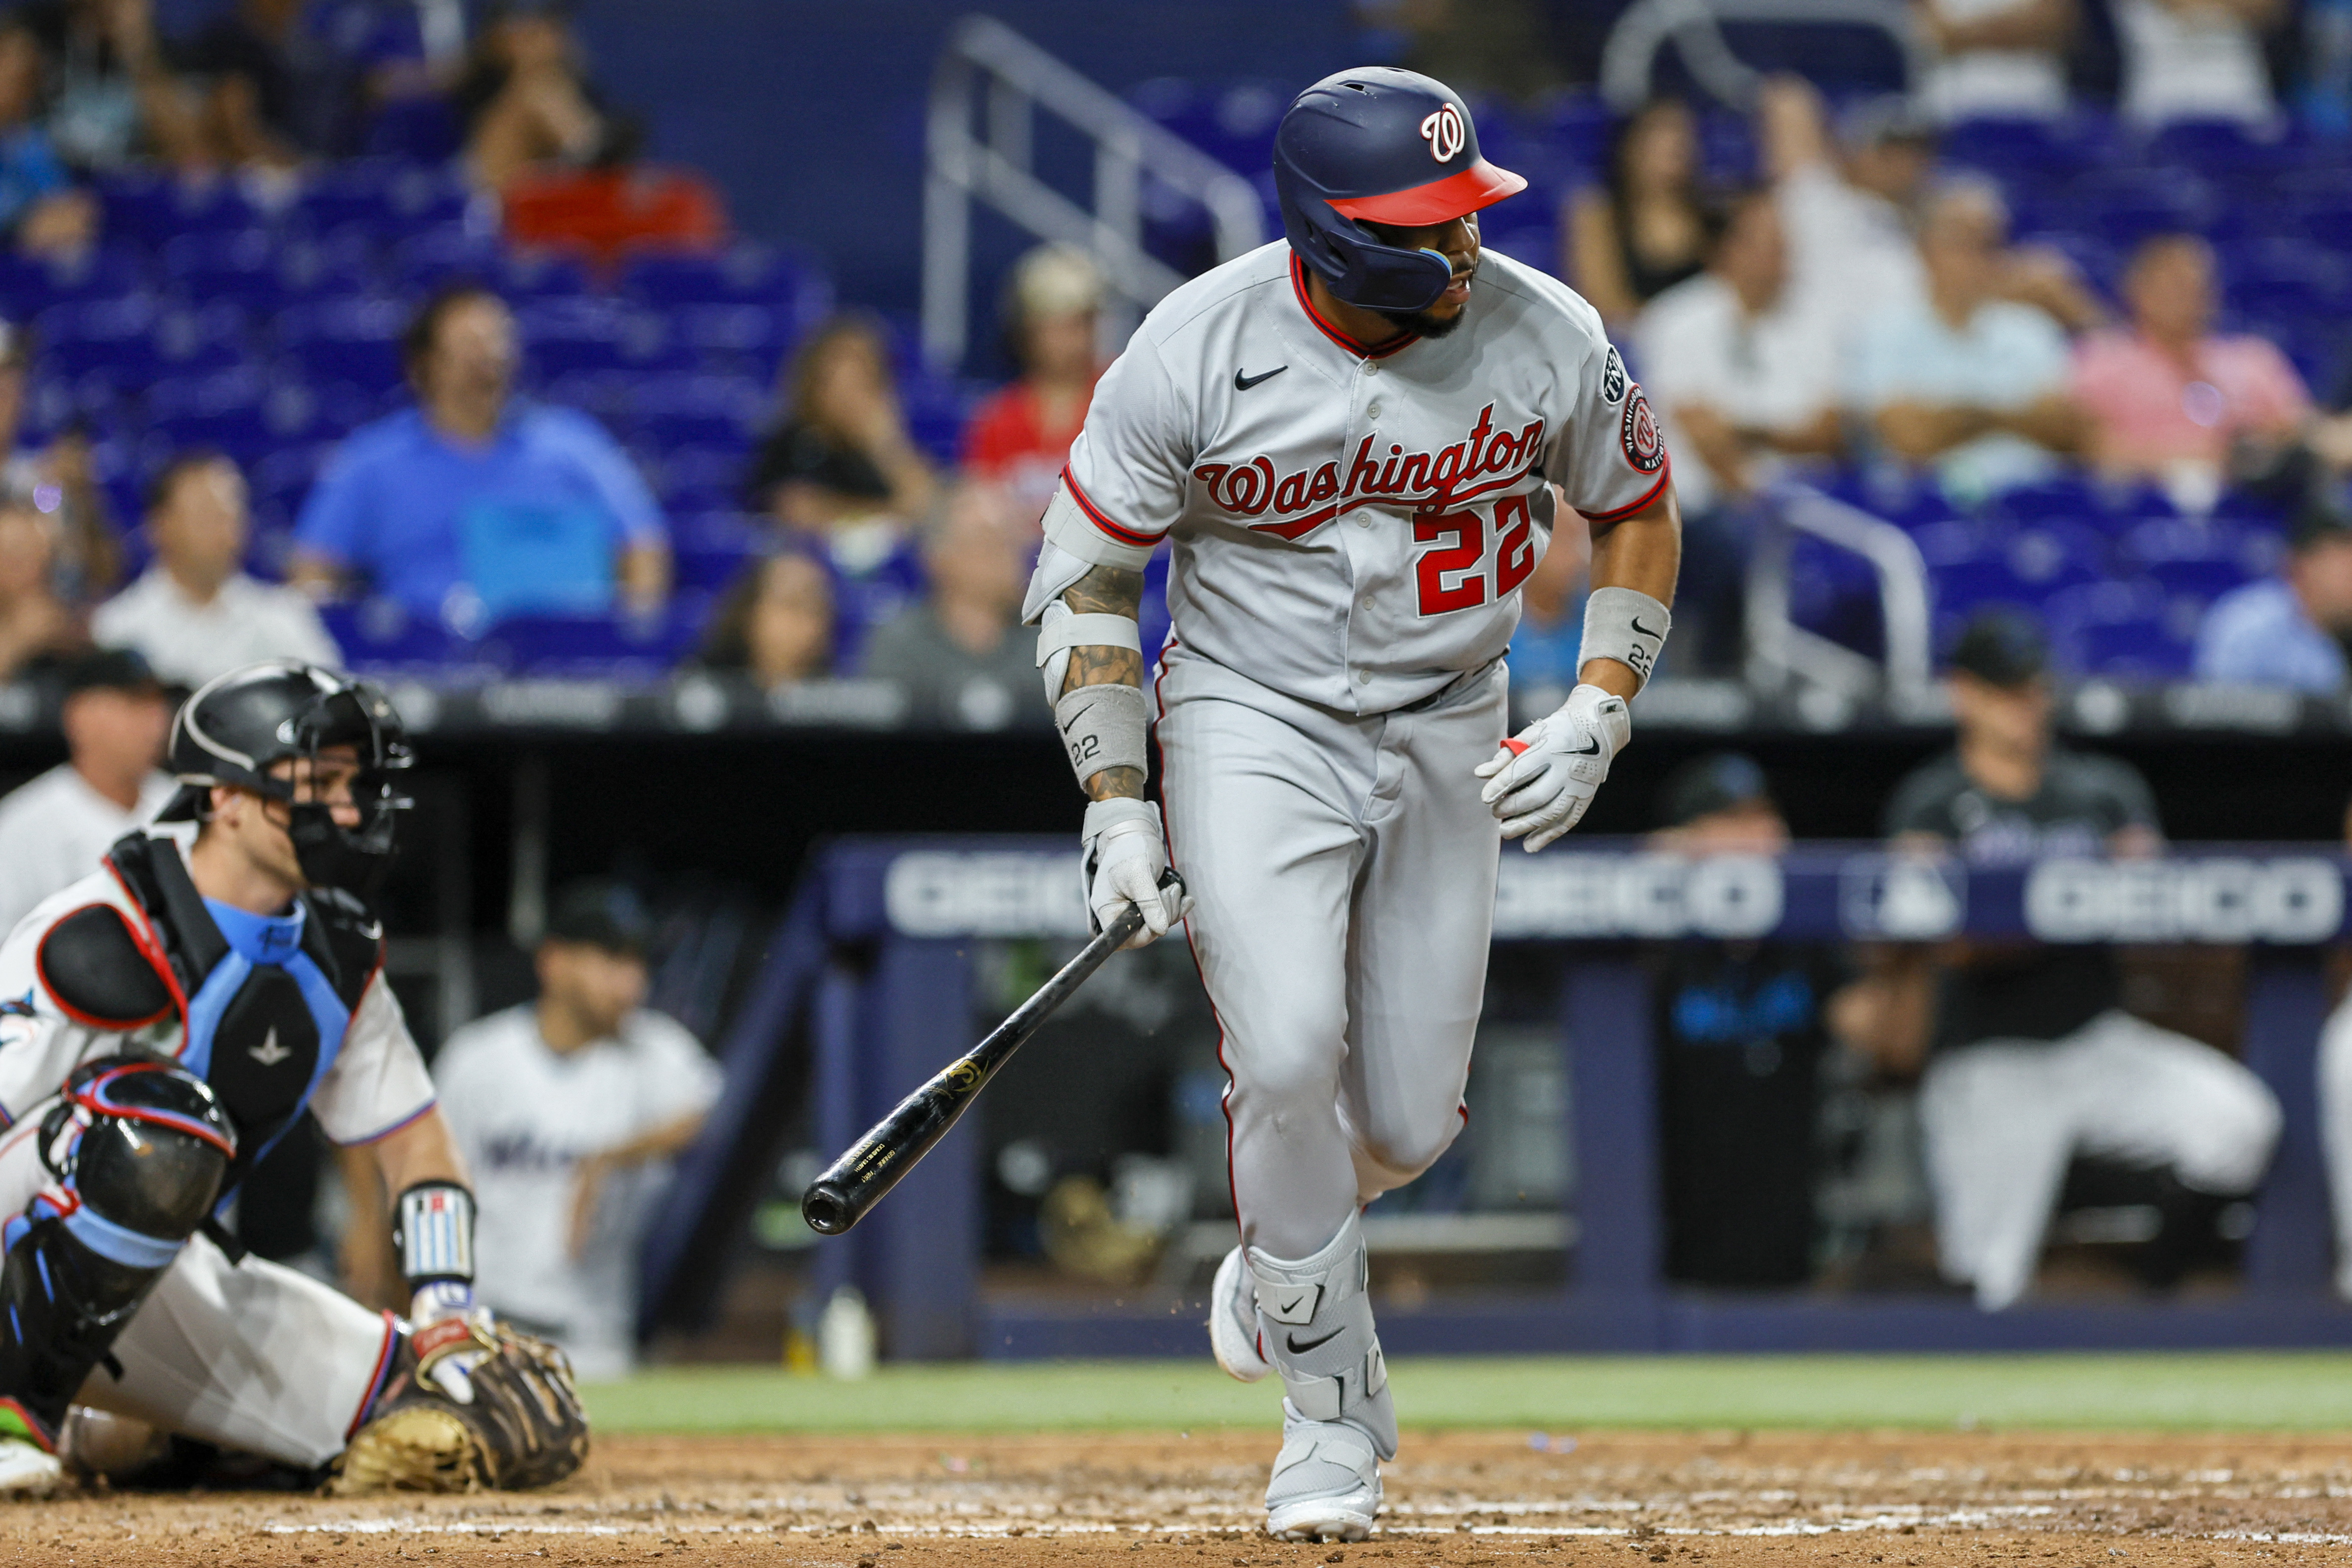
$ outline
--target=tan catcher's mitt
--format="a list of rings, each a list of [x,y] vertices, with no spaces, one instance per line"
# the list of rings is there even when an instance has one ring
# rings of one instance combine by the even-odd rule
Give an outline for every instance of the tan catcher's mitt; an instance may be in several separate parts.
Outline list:
[[[589,1450],[589,1429],[568,1360],[556,1346],[478,1314],[428,1325],[404,1338],[391,1378],[370,1417],[331,1468],[326,1489],[331,1495],[348,1496],[389,1490],[457,1491],[535,1489],[562,1480],[578,1468]],[[447,1359],[471,1363],[467,1379],[453,1380],[436,1370]],[[470,1379],[471,1400],[453,1398],[445,1385]]]

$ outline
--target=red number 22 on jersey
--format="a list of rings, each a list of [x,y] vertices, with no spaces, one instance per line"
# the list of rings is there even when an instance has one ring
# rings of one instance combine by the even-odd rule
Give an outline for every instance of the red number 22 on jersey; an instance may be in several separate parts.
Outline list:
[[[1486,567],[1486,520],[1475,510],[1417,516],[1412,523],[1416,543],[1440,545],[1425,552],[1415,561],[1420,615],[1426,616],[1475,607],[1489,602],[1489,581]],[[1495,508],[1494,525],[1497,542],[1492,580],[1492,598],[1499,600],[1518,587],[1533,569],[1537,560],[1528,497],[1517,495],[1505,498]]]

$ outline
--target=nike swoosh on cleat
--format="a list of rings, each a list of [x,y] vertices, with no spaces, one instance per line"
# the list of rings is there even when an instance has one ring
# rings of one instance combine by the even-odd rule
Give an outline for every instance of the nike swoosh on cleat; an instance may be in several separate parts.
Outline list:
[[[1294,1334],[1286,1336],[1286,1344],[1292,1354],[1304,1353],[1328,1342],[1345,1331],[1344,1324],[1322,1337],[1302,1344]]]
[[[1288,368],[1287,363],[1255,376],[1247,376],[1238,366],[1234,374],[1233,384],[1236,391],[1245,391],[1280,374]]]

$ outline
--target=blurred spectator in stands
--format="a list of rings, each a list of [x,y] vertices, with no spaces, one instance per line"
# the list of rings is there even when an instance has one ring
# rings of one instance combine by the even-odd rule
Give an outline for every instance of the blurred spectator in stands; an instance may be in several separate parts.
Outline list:
[[[782,373],[782,417],[762,442],[747,485],[746,504],[786,526],[823,540],[836,577],[835,589],[847,653],[865,626],[878,624],[922,590],[919,563],[910,542],[913,521],[930,515],[939,496],[939,479],[910,437],[896,391],[883,328],[863,316],[844,314],[821,328],[796,353]]]
[[[272,658],[289,658],[331,666],[341,664],[341,654],[308,596],[289,587],[260,583],[241,570],[250,528],[246,483],[234,462],[217,452],[194,451],[177,456],[161,471],[150,488],[145,529],[155,560],[133,585],[99,607],[91,618],[92,637],[105,647],[135,648],[165,680],[193,688],[241,666]]]
[[[57,497],[51,490],[0,479],[0,681],[18,679],[37,662],[86,644],[81,618],[58,595],[55,574],[61,531]]]
[[[67,661],[61,672],[64,693],[60,718],[69,758],[0,799],[0,931],[11,930],[37,903],[96,870],[100,858],[117,839],[149,821],[174,794],[174,781],[159,768],[173,710],[155,675],[134,651],[87,651]]]
[[[2352,507],[2340,482],[2315,490],[2296,513],[2281,576],[2243,585],[2220,596],[2206,611],[2197,637],[2193,669],[2198,679],[2221,683],[2281,688],[2326,696],[2342,691],[2347,683],[2347,650],[2352,650]]]
[[[558,895],[536,954],[539,998],[453,1031],[433,1067],[439,1101],[474,1184],[479,1237],[477,1294],[492,1311],[560,1344],[583,1379],[605,1380],[626,1374],[635,1361],[639,1253],[672,1161],[693,1143],[723,1084],[719,1067],[683,1026],[645,1006],[651,924],[635,895],[614,883],[577,883]]]
[[[1698,272],[1704,261],[1707,231],[1699,190],[1699,150],[1695,119],[1687,104],[1676,97],[1654,99],[1619,127],[1612,145],[1605,184],[1582,187],[1571,199],[1565,231],[1564,277],[1612,324],[1629,321],[1648,301]]]
[[[201,134],[183,86],[171,70],[154,25],[152,0],[37,0],[21,12],[38,37],[49,62],[50,82],[46,123],[58,154],[75,168],[96,171],[113,170],[149,154],[183,170],[203,163]]]
[[[356,66],[306,26],[307,0],[239,0],[204,27],[187,46],[181,64],[201,85],[205,125],[216,160],[228,166],[286,170],[307,159],[341,153],[352,145],[362,89]]]
[[[1566,505],[1557,486],[1552,487],[1554,519],[1545,552],[1520,588],[1520,618],[1508,647],[1508,665],[1514,710],[1535,714],[1548,712],[1563,701],[1580,679],[1582,621],[1589,580],[1591,534],[1576,512]]]
[[[1971,119],[2054,121],[2068,110],[2066,53],[2079,21],[2075,0],[1916,0],[1913,12],[1934,58],[1919,95],[1931,113],[1946,124]]]
[[[1860,1043],[1894,1072],[1925,1068],[1918,1101],[1943,1272],[1989,1310],[2011,1306],[2032,1287],[2042,1237],[2073,1162],[2086,1157],[2128,1167],[2165,1225],[2138,1259],[2146,1283],[2168,1287],[2212,1244],[2221,1209],[2250,1194],[2268,1165],[2282,1121],[2275,1098],[2256,1076],[2220,1051],[2126,1014],[2114,954],[2105,946],[1959,939],[1934,950],[1906,946],[1886,955]],[[1948,689],[1958,731],[1957,751],[1925,765],[1898,786],[1885,811],[1885,830],[1898,854],[1955,852],[1970,861],[2013,865],[2047,857],[2144,856],[2161,845],[2154,800],[2143,778],[2123,763],[2054,747],[2045,647],[2033,622],[2016,613],[1992,612],[1969,623],[1952,653]]]
[[[1843,447],[1835,334],[1828,321],[1801,307],[1788,286],[1788,256],[1778,205],[1769,190],[1759,188],[1737,196],[1711,227],[1706,270],[1659,295],[1635,322],[1633,339],[1646,391],[1663,417],[1670,449],[1685,454],[1676,482],[1686,543],[1677,598],[1685,649],[1711,669],[1738,664],[1749,527],[1743,507],[1794,459],[1835,457]]]
[[[100,210],[93,197],[72,184],[50,136],[38,119],[44,87],[44,59],[38,40],[21,15],[0,17],[0,228],[21,252],[52,258],[79,254],[96,237]]]
[[[1055,244],[1036,247],[1024,257],[1013,273],[1008,301],[1008,332],[1024,372],[1020,380],[991,395],[977,409],[964,434],[962,464],[972,476],[1002,484],[1032,519],[1042,518],[1076,436],[1081,428],[1102,363],[1097,343],[1104,281],[1090,257],[1075,247]]]
[[[60,597],[79,603],[111,588],[121,570],[121,551],[103,489],[96,480],[89,436],[78,426],[58,433],[47,447],[36,449],[20,444],[32,357],[32,335],[29,330],[0,320],[0,482],[53,502],[60,525],[52,576]]]
[[[467,635],[512,614],[654,613],[668,594],[669,558],[666,528],[656,503],[625,453],[592,417],[570,409],[511,400],[519,348],[513,314],[495,294],[469,284],[436,293],[415,316],[404,339],[404,358],[417,405],[361,427],[331,458],[297,521],[293,581],[315,594],[337,594],[362,578],[369,592]]]
[[[1561,76],[1547,26],[1550,6],[1537,0],[1359,0],[1355,12],[1365,25],[1403,32],[1410,40],[1400,63],[1475,96],[1486,92],[1527,100],[1559,84]]]
[[[2124,118],[2147,127],[2179,121],[2236,121],[2251,126],[2267,126],[2278,115],[2261,33],[2287,16],[2284,0],[2109,0],[2124,65],[2120,110]]]
[[[1919,246],[1928,291],[1921,300],[1896,304],[1865,326],[1855,346],[1851,394],[1889,452],[1908,464],[1933,469],[1952,499],[1968,504],[2051,474],[2081,441],[2083,417],[2068,389],[2068,346],[2063,331],[2046,311],[1997,296],[2007,211],[1989,184],[1955,179],[1927,204]]]
[[[2210,329],[2217,309],[2215,259],[2210,244],[2193,234],[2152,237],[2138,247],[2123,283],[2132,323],[2089,336],[2074,351],[2074,391],[2090,423],[2086,455],[2102,471],[2116,477],[2162,481],[2183,511],[2207,512],[2218,498],[2235,458],[2252,468],[2265,467],[2312,416],[2312,401],[2297,371],[2277,347],[2257,335],[2219,335]]]
[[[908,714],[919,724],[982,731],[1051,724],[1035,668],[1034,639],[1015,631],[1029,566],[1029,518],[1001,488],[985,482],[967,481],[950,489],[923,546],[930,589],[926,598],[905,607],[872,633],[864,648],[862,674],[899,683],[909,698]]]
[[[837,621],[832,574],[824,562],[810,550],[789,543],[745,567],[724,595],[713,616],[698,663],[716,671],[740,672],[764,691],[830,675],[833,667]]]
[[[609,111],[588,79],[583,51],[560,6],[546,0],[507,0],[494,7],[478,37],[467,72],[454,94],[465,126],[465,163],[478,186],[498,192],[532,168],[548,165],[574,168],[627,160],[641,137],[636,126]]]

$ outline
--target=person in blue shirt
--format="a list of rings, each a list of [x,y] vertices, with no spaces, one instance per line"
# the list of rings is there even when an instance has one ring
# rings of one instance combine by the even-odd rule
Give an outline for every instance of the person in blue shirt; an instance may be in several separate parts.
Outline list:
[[[44,88],[45,63],[40,42],[20,12],[0,19],[0,228],[23,252],[58,257],[81,251],[96,237],[98,207],[88,193],[75,189],[48,134],[37,119]]]
[[[667,596],[669,556],[666,527],[655,500],[624,452],[596,421],[574,410],[514,400],[512,384],[519,355],[514,318],[498,296],[463,285],[439,293],[422,308],[409,330],[403,349],[416,405],[357,429],[334,454],[305,504],[296,528],[292,580],[315,593],[338,594],[355,586],[467,636],[515,616],[652,612]]]
[[[2197,636],[2193,668],[2197,679],[2217,683],[2282,688],[2321,695],[2339,693],[2347,684],[2347,645],[2352,643],[2352,498],[2340,491],[2313,497],[2297,514],[2283,575],[2243,585],[2220,597],[2208,608]]]

